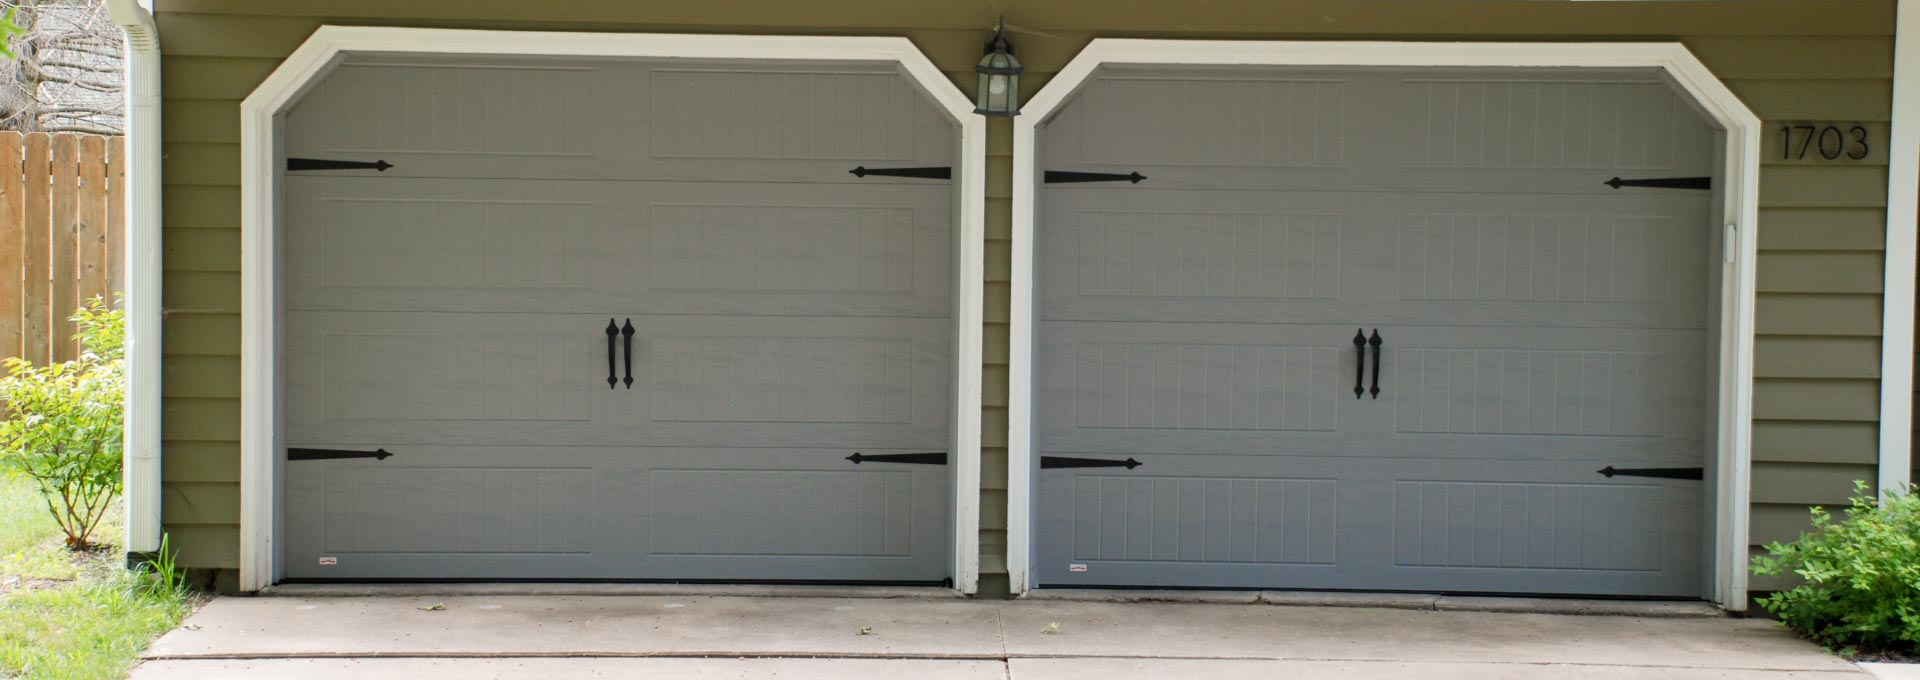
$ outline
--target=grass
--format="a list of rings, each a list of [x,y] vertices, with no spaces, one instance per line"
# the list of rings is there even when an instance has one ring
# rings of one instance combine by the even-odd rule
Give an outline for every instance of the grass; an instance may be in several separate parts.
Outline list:
[[[116,546],[86,555],[65,550],[59,531],[34,487],[26,480],[0,477],[0,677],[45,680],[124,678],[153,639],[180,623],[197,603],[197,598],[181,589],[165,587],[149,575],[132,573],[120,568],[122,553]],[[115,512],[98,534],[109,541],[122,535]]]

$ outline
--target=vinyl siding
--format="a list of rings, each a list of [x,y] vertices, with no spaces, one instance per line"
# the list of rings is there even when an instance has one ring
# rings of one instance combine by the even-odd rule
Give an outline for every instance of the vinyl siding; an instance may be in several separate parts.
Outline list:
[[[1890,116],[1892,0],[1613,3],[1335,0],[1241,1],[1200,5],[1139,0],[1005,0],[999,3],[908,3],[886,0],[637,3],[603,0],[534,3],[506,0],[157,0],[165,59],[167,303],[165,415],[166,525],[192,567],[233,568],[237,556],[238,398],[238,102],[321,23],[513,29],[899,35],[909,37],[965,91],[973,90],[972,68],[998,11],[1004,14],[1028,73],[1022,88],[1030,95],[1095,36],[1231,39],[1681,40],[1766,120],[1842,120],[1884,124]],[[1843,502],[1850,478],[1874,476],[1886,167],[1785,164],[1768,157],[1762,174],[1754,480],[1754,543],[1790,537],[1806,504]],[[984,393],[981,531],[983,574],[1004,573],[1010,221],[1011,124],[998,118],[989,125]]]

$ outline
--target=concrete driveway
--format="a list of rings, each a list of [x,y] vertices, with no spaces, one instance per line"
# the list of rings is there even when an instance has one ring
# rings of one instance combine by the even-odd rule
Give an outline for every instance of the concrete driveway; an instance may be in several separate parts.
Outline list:
[[[688,595],[502,595],[444,594],[435,596],[218,598],[154,645],[133,677],[140,680],[242,678],[563,678],[584,677],[705,678],[922,678],[930,680],[1117,680],[1179,678],[1647,679],[1868,678],[1861,671],[1764,621],[1705,616],[1644,617],[1453,611],[1438,598],[1382,601],[1397,608],[1278,606],[1249,595],[1244,602],[985,601],[942,598],[751,597]]]

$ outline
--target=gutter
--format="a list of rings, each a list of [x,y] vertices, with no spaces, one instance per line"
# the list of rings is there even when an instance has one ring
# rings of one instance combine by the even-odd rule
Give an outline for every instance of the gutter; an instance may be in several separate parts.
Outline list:
[[[161,543],[161,334],[162,330],[161,119],[161,56],[158,33],[150,7],[154,0],[107,0],[108,15],[123,29],[127,80],[127,209],[125,310],[127,314],[124,425],[125,548],[130,560],[159,551]]]

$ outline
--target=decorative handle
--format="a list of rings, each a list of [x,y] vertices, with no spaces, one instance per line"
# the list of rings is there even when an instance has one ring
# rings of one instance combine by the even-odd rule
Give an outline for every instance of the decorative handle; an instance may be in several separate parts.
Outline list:
[[[621,330],[624,346],[624,364],[625,372],[624,383],[627,389],[631,389],[634,379],[632,373],[633,353],[632,344],[634,335],[636,331],[629,317]]]
[[[1361,398],[1364,392],[1363,384],[1365,376],[1366,350],[1366,338],[1363,330],[1357,329],[1352,342],[1356,348],[1357,361],[1356,368],[1356,383],[1353,391],[1357,399]]]
[[[1379,382],[1381,367],[1381,356],[1383,341],[1376,328],[1367,342],[1372,347],[1374,367],[1372,381],[1369,392],[1372,398],[1376,399],[1381,390]]]
[[[614,388],[618,382],[615,371],[616,336],[620,332],[614,320],[611,317],[605,331],[607,338],[607,355],[608,373],[607,380],[610,390]]]

